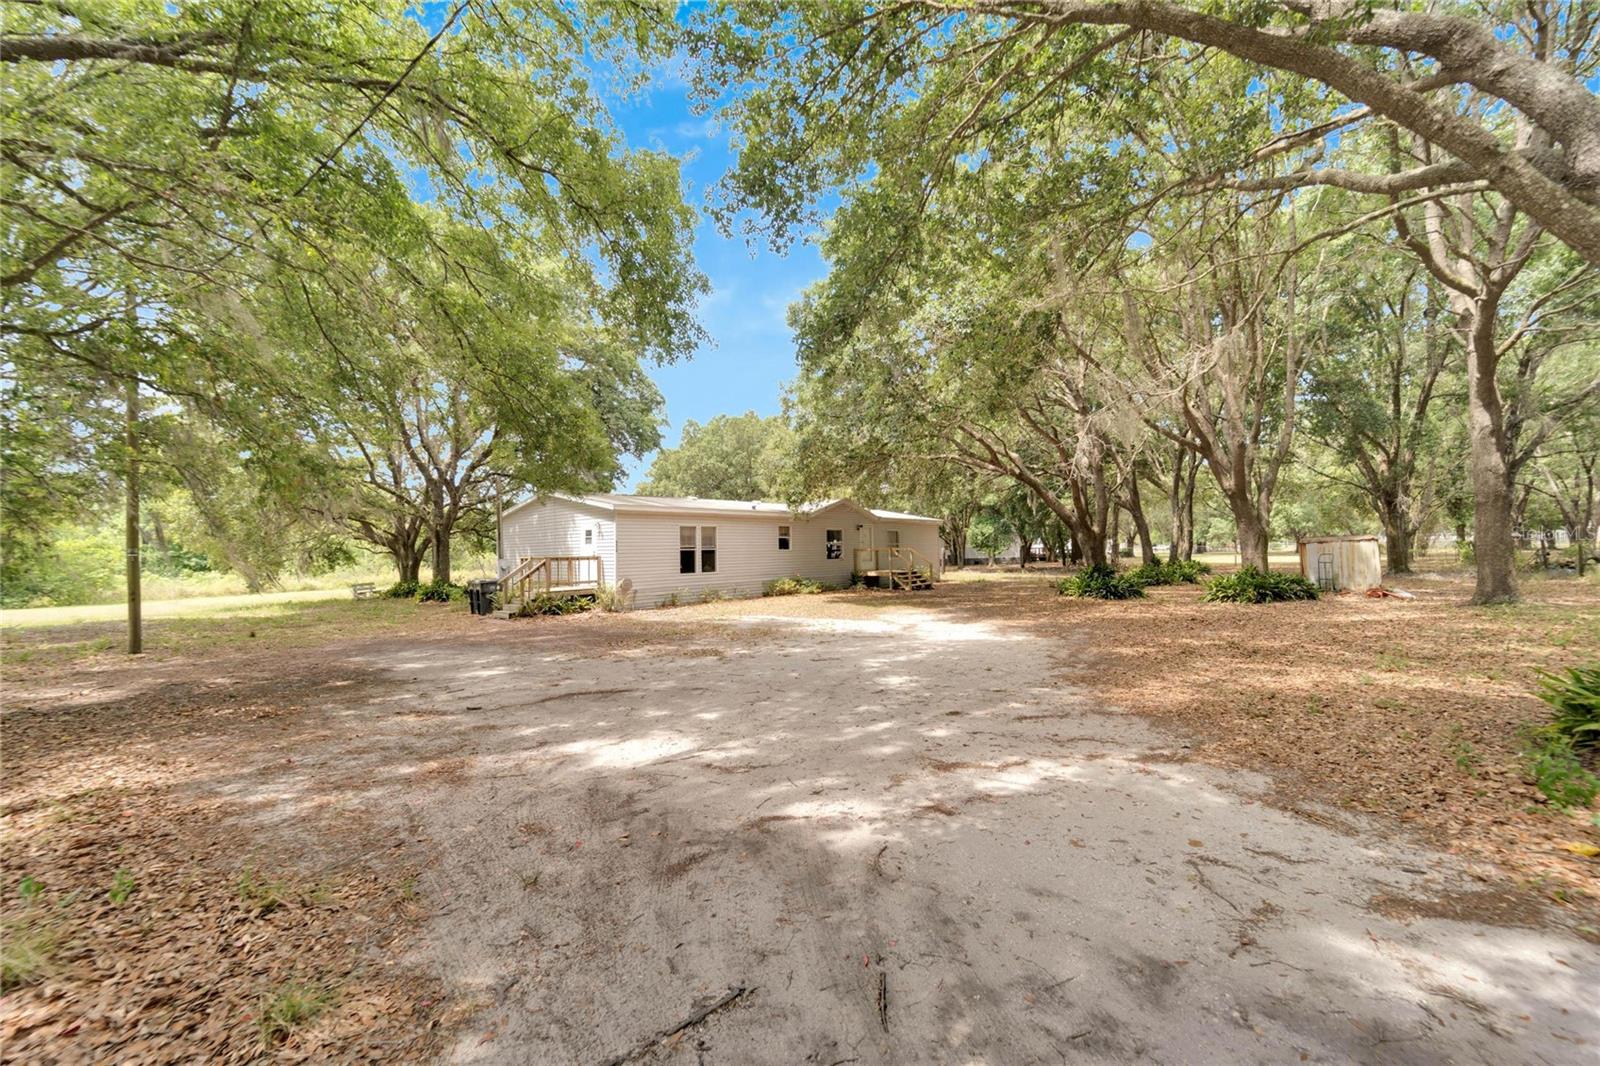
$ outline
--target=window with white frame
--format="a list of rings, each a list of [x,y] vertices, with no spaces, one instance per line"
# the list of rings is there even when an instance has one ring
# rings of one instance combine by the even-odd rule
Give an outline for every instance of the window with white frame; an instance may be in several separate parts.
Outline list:
[[[696,572],[696,526],[681,526],[679,554],[680,558],[680,574],[691,574]]]
[[[706,573],[716,573],[717,530],[715,526],[680,526],[679,569],[681,574]]]
[[[779,525],[777,528],[777,544],[778,550],[788,551],[791,546],[791,527],[788,525]]]
[[[700,568],[702,573],[712,573],[716,571],[716,526],[701,526],[700,531]]]
[[[594,541],[594,531],[591,527],[584,530],[584,544],[588,546],[592,545]]]
[[[898,549],[901,544],[899,530],[886,530],[886,542],[888,547]]]
[[[842,558],[842,552],[843,534],[842,530],[830,529],[826,531],[826,558],[831,560]]]

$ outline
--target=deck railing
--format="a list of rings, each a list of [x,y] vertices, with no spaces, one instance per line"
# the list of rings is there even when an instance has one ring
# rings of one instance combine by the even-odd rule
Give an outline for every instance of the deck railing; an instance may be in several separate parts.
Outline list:
[[[565,592],[597,591],[603,578],[601,559],[597,556],[549,556],[519,559],[518,563],[502,580],[503,598],[526,601],[542,594]]]
[[[879,547],[859,548],[855,549],[854,570],[859,573],[870,573],[876,571],[897,571],[918,574],[930,581],[935,580],[935,570],[933,564],[913,548],[903,546],[897,547]]]

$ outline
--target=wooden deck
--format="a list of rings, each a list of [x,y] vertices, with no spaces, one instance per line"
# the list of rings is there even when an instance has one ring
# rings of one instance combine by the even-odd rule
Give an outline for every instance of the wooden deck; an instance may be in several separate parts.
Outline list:
[[[913,591],[932,589],[935,582],[935,570],[932,563],[913,549],[906,547],[870,547],[855,549],[855,572],[869,578],[888,578],[892,588],[898,591]]]
[[[497,618],[513,617],[526,602],[540,596],[577,596],[597,594],[604,578],[601,560],[598,556],[551,556],[522,558],[500,582],[499,607],[494,613]]]

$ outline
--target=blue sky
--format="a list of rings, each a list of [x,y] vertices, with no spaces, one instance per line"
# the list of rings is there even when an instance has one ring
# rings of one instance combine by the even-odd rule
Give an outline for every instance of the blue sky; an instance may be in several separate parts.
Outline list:
[[[781,255],[759,243],[753,245],[742,235],[724,238],[709,217],[707,195],[732,162],[727,133],[712,119],[690,113],[687,86],[671,71],[664,73],[641,98],[610,102],[611,114],[632,148],[648,147],[669,152],[681,159],[686,199],[701,215],[693,249],[699,266],[709,279],[711,290],[698,307],[698,319],[711,338],[689,360],[649,369],[666,399],[666,445],[676,444],[685,420],[706,421],[715,415],[753,410],[764,416],[780,413],[782,385],[795,373],[793,340],[786,324],[786,308],[809,284],[825,275],[823,260],[813,244],[797,242]],[[651,457],[629,461],[622,488],[629,492],[648,468]]]

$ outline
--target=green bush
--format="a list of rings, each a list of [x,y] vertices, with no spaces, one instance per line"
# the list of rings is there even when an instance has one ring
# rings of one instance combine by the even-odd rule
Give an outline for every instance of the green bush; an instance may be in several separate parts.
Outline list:
[[[587,612],[596,608],[596,601],[592,598],[553,593],[541,593],[523,603],[517,614],[522,617],[543,616],[560,616]]]
[[[445,581],[436,580],[428,584],[420,586],[417,590],[416,594],[418,602],[455,602],[464,601],[466,597],[466,591],[463,585]]]
[[[1125,576],[1131,580],[1135,581],[1142,587],[1161,586],[1169,584],[1161,563],[1146,563],[1126,571]]]
[[[1245,566],[1233,573],[1214,578],[1208,585],[1203,599],[1208,602],[1248,603],[1253,604],[1317,599],[1317,586],[1300,576],[1260,570],[1252,566]]]
[[[1556,734],[1566,739],[1574,749],[1600,748],[1600,664],[1569,668],[1563,675],[1541,672],[1538,696],[1554,708],[1555,714],[1549,728]]]
[[[415,598],[422,586],[416,581],[397,581],[382,592],[382,596],[386,598],[403,599]]]
[[[1144,586],[1130,574],[1120,573],[1107,565],[1095,565],[1083,569],[1056,582],[1057,593],[1073,597],[1109,600],[1124,600],[1145,597]]]
[[[770,597],[820,593],[829,590],[825,584],[798,576],[770,580],[763,585],[763,595]]]
[[[9,550],[0,567],[0,605],[8,608],[55,606],[117,601],[125,586],[125,558],[121,533],[108,524],[93,528],[67,527],[52,531],[50,542],[35,549],[26,545],[8,546]]]
[[[1210,572],[1210,567],[1203,563],[1192,560],[1179,560],[1165,563],[1146,563],[1127,572],[1127,576],[1145,587],[1171,585],[1186,583],[1195,584],[1199,583],[1201,576]]]
[[[1173,561],[1162,564],[1162,569],[1169,584],[1199,584],[1203,576],[1211,574],[1211,566],[1202,562],[1190,559]]]
[[[1584,767],[1570,739],[1560,734],[1552,726],[1527,731],[1522,752],[1526,772],[1540,792],[1557,808],[1563,810],[1588,807],[1600,793],[1600,779]]]

